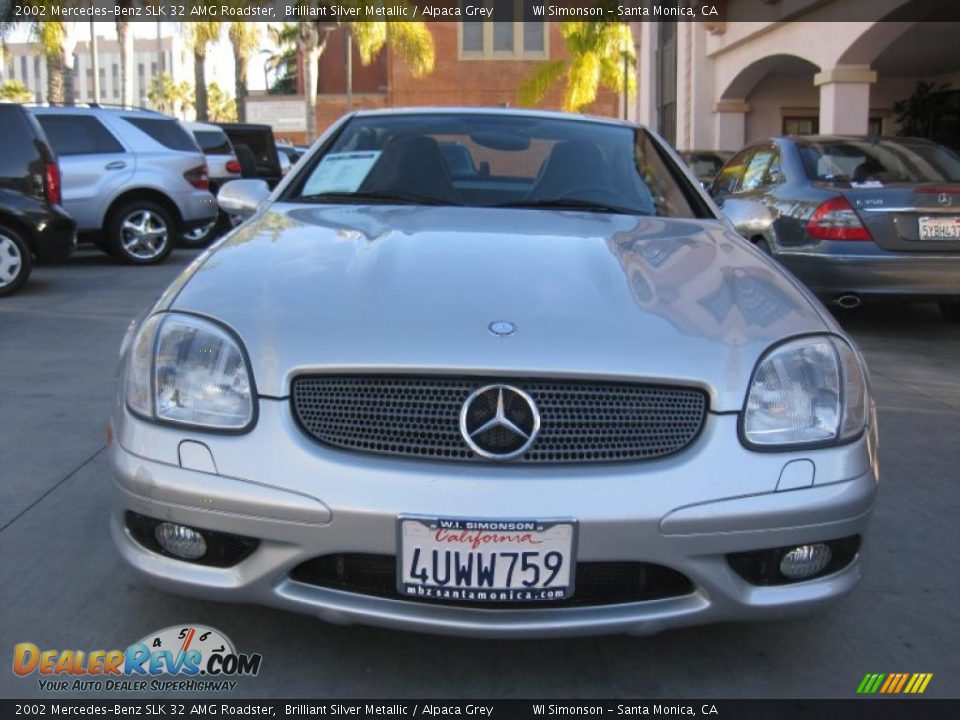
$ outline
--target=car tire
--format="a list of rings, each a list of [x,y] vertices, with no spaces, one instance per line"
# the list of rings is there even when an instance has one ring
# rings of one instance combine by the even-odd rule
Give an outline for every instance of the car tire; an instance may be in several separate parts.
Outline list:
[[[0,296],[11,295],[22,287],[29,277],[33,267],[33,259],[29,247],[21,235],[7,226],[0,225]]]
[[[164,261],[172,251],[175,234],[174,223],[168,211],[156,203],[144,200],[137,200],[124,204],[112,213],[105,229],[106,238],[110,252],[129,264],[144,265],[157,264]]]
[[[960,323],[960,302],[943,302],[939,304],[942,316],[948,321],[955,323]]]
[[[198,249],[206,247],[210,244],[222,234],[221,230],[222,224],[221,218],[219,216],[216,220],[202,227],[181,233],[179,240],[179,246],[184,248],[193,249]]]

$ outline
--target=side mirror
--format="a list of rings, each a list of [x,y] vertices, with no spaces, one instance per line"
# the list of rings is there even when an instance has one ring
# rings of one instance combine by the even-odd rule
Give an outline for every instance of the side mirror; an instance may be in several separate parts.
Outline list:
[[[486,178],[490,176],[490,163],[487,161],[482,161],[479,166],[478,171],[478,176]]]
[[[245,218],[252,216],[257,210],[262,201],[266,199],[270,193],[269,187],[265,181],[258,179],[241,179],[231,181],[224,184],[217,195],[217,200],[219,207],[224,213]]]

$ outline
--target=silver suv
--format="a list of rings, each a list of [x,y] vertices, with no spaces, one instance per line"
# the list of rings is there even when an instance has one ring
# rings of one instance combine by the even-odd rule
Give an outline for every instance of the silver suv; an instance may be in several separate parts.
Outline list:
[[[80,233],[96,233],[92,241],[102,250],[133,264],[151,264],[163,261],[171,253],[176,236],[213,221],[218,214],[215,199],[209,191],[209,176],[205,158],[191,135],[173,118],[148,110],[72,107],[36,107],[32,109],[59,156],[62,175],[63,207],[76,219]]]

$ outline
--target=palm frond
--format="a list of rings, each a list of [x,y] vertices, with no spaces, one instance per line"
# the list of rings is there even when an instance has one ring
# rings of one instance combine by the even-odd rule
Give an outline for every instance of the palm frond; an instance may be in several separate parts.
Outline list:
[[[424,22],[415,21],[387,23],[387,41],[392,49],[406,62],[415,78],[423,77],[433,71],[435,62],[435,48],[432,34]]]
[[[532,107],[541,103],[552,86],[563,76],[567,65],[564,60],[555,60],[541,63],[536,68],[522,83],[519,92],[520,104],[527,107]]]

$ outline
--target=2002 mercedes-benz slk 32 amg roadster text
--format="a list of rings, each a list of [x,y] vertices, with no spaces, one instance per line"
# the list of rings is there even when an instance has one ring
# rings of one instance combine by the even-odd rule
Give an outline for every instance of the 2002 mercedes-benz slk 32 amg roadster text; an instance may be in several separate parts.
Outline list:
[[[123,343],[111,458],[117,493],[111,529],[122,555],[144,579],[167,589],[214,599],[260,603],[311,613],[329,621],[488,637],[650,632],[694,623],[783,617],[821,608],[850,590],[859,578],[859,548],[877,488],[876,424],[863,362],[857,350],[820,304],[780,267],[736,236],[672,151],[649,131],[614,121],[540,112],[430,109],[355,113],[331,127],[273,194],[255,180],[230,182],[219,194],[222,208],[251,218],[194,262],[129,332]]]

